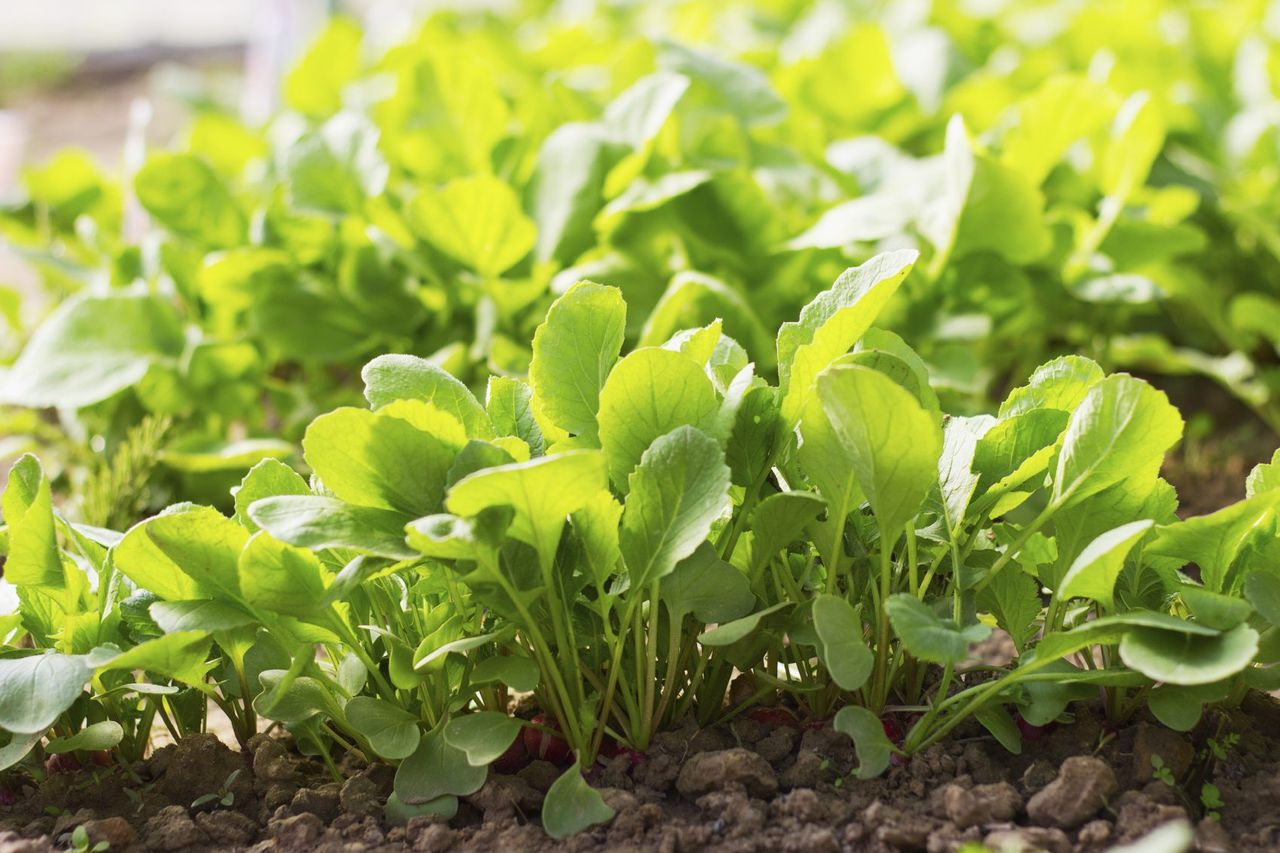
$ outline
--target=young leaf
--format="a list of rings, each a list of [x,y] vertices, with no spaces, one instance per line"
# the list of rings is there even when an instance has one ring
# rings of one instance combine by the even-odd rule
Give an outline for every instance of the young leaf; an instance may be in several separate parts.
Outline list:
[[[1090,599],[1099,602],[1107,612],[1114,610],[1114,588],[1127,556],[1133,548],[1154,526],[1154,520],[1143,519],[1113,529],[1097,537],[1076,557],[1056,590],[1056,597],[1061,603],[1077,597]]]
[[[521,463],[510,464],[475,472],[455,484],[449,492],[447,504],[450,511],[461,516],[473,516],[492,506],[511,506],[515,511],[509,534],[538,550],[544,566],[550,566],[568,515],[580,509],[604,487],[604,457],[598,450],[574,450]]]
[[[599,792],[588,785],[582,775],[579,762],[575,761],[549,788],[543,804],[542,818],[545,831],[553,838],[559,840],[572,836],[592,825],[608,822],[614,817],[615,811],[605,803]]]
[[[329,491],[348,503],[398,511],[415,518],[439,510],[447,475],[455,454],[466,444],[465,430],[456,418],[431,404],[413,400],[401,400],[389,404],[375,412],[352,408],[340,408],[319,417],[310,424],[303,439],[304,458]]]
[[[260,528],[250,517],[250,505],[263,498],[288,495],[293,496],[311,495],[311,491],[304,479],[285,463],[273,458],[266,458],[255,464],[247,473],[239,486],[232,489],[236,520],[252,534]]]
[[[858,779],[871,779],[880,775],[889,765],[893,751],[893,747],[884,730],[884,726],[876,715],[864,707],[851,705],[840,709],[833,720],[833,729],[851,737],[860,763],[855,772]]]
[[[4,578],[14,585],[55,588],[65,587],[66,579],[57,543],[50,486],[36,457],[26,453],[10,469],[6,486],[0,499],[0,512],[9,527],[7,558],[3,564]]]
[[[1070,413],[1082,402],[1090,389],[1107,375],[1097,363],[1083,356],[1069,355],[1054,359],[1040,366],[1034,371],[1027,384],[1011,391],[999,408],[999,416],[1002,421],[1020,414],[1037,409],[1055,409]]]
[[[1202,582],[1210,592],[1233,592],[1244,578],[1232,577],[1231,568],[1237,557],[1252,539],[1276,536],[1277,510],[1280,506],[1280,491],[1267,491],[1238,502],[1212,513],[1160,526],[1149,548],[1151,554],[1196,563],[1200,568]]]
[[[487,777],[487,768],[470,764],[464,751],[448,743],[440,727],[422,736],[417,749],[407,758],[402,761],[395,775],[394,790],[401,801],[410,805],[425,803],[446,795],[464,796],[474,793],[482,787]]]
[[[644,453],[638,466],[629,477],[630,492],[622,518],[619,546],[633,586],[640,588],[667,575],[705,540],[713,522],[728,510],[730,475],[718,443],[694,427],[683,426],[657,438]]]
[[[178,235],[189,238],[212,248],[225,248],[243,244],[247,228],[247,219],[221,178],[202,160],[193,154],[163,152],[152,155],[137,173],[134,183],[137,199],[153,218]]]
[[[632,352],[615,366],[601,390],[599,416],[601,445],[608,460],[609,474],[614,484],[625,491],[629,476],[653,441],[678,427],[687,425],[713,434],[718,422],[719,404],[712,383],[703,370],[682,354],[659,348],[646,348]]]
[[[918,256],[917,252],[905,250],[878,255],[866,263],[843,273],[831,288],[815,297],[801,312],[798,322],[784,324],[777,335],[778,361],[783,395],[782,414],[791,425],[799,421],[818,374],[836,358],[848,351],[869,328],[911,269]]]
[[[770,495],[757,505],[752,515],[751,566],[752,572],[758,571],[771,559],[801,536],[808,525],[819,517],[825,508],[825,503],[821,497],[810,492],[796,491]]]
[[[444,739],[452,746],[463,751],[472,767],[484,767],[501,757],[520,734],[523,727],[521,720],[503,713],[489,711],[466,714],[450,721],[444,728]]]
[[[187,505],[174,508],[131,529],[113,550],[115,566],[137,585],[170,602],[224,596],[239,599],[238,558],[249,537],[245,529],[211,508]]]
[[[601,390],[621,350],[626,327],[626,306],[618,289],[583,281],[574,285],[552,304],[545,319],[535,332],[529,371],[535,405],[542,416],[566,432],[594,440],[598,432],[597,419]]]
[[[157,296],[118,292],[105,296],[80,295],[63,302],[35,332],[22,353],[0,382],[0,402],[22,406],[80,408],[100,402],[140,382],[153,366],[174,366],[185,347],[182,324],[173,305]]]
[[[829,594],[822,594],[813,600],[813,616],[814,626],[820,642],[819,657],[833,680],[840,688],[851,691],[860,689],[866,682],[874,668],[875,658],[863,639],[863,626],[852,606],[845,599]]]
[[[247,602],[270,612],[281,613],[305,620],[321,618],[324,613],[325,586],[320,561],[312,551],[283,543],[264,532],[259,532],[251,538],[240,555],[238,565],[241,591]]]
[[[1198,636],[1178,630],[1164,630],[1139,627],[1126,634],[1120,642],[1120,656],[1126,665],[1157,681],[1182,686],[1207,684],[1228,678],[1249,666],[1258,648],[1259,633],[1242,623],[1231,630],[1215,636]]]
[[[746,576],[737,568],[721,559],[712,545],[704,541],[691,556],[679,562],[671,573],[661,579],[661,599],[676,625],[688,614],[692,614],[702,624],[712,624],[732,621],[749,612],[756,600]]]
[[[456,418],[462,425],[468,438],[490,439],[494,437],[493,427],[484,408],[466,386],[444,369],[425,359],[410,355],[388,354],[374,358],[363,367],[361,374],[365,387],[365,397],[375,411],[398,400],[419,400],[431,404]]]
[[[968,658],[970,645],[980,641],[990,634],[990,628],[981,624],[974,624],[961,628],[949,620],[943,620],[926,605],[907,593],[900,593],[891,596],[884,605],[896,633],[907,650],[917,659],[940,664],[959,664]]]
[[[82,750],[94,751],[111,749],[121,742],[125,732],[120,724],[111,719],[88,725],[73,735],[50,739],[44,750],[50,754],[58,754]]]
[[[380,757],[391,760],[406,759],[418,749],[420,734],[417,717],[397,706],[380,699],[364,696],[357,696],[348,701],[344,709],[345,718],[352,728],[369,740],[370,745]]]
[[[279,540],[299,547],[312,549],[347,548],[373,555],[399,560],[414,557],[416,553],[406,545],[404,527],[409,516],[392,510],[353,505],[339,499],[306,494],[270,497],[255,501],[249,508],[249,516],[255,525]]]
[[[1183,425],[1181,417],[1164,394],[1142,381],[1124,374],[1117,374],[1100,381],[1092,386],[1077,409],[1073,411],[1065,433],[1053,484],[1053,503],[1060,507],[1082,500],[1120,481],[1158,468],[1165,454],[1181,437]]]
[[[528,446],[533,456],[542,456],[545,450],[545,441],[533,411],[533,393],[530,385],[514,377],[491,376],[487,385],[486,404],[487,413],[497,435],[518,437]]]
[[[883,374],[862,366],[839,366],[824,372],[818,379],[818,394],[834,431],[851,460],[853,469],[881,528],[895,536],[917,513],[938,476],[938,462],[942,448],[942,430],[935,414],[924,409],[912,395]]]
[[[509,184],[491,174],[456,178],[437,191],[425,191],[416,196],[410,206],[409,219],[417,232],[443,252],[486,278],[495,278],[517,263],[533,249],[537,235],[537,228],[521,209],[519,199]]]
[[[0,660],[0,727],[16,734],[41,734],[51,726],[57,719],[81,694],[92,673],[92,669],[81,657],[50,653],[44,653]]]
[[[1008,752],[1017,755],[1022,753],[1022,737],[1017,725],[1008,711],[1002,704],[989,704],[976,711],[974,716],[996,739]]]

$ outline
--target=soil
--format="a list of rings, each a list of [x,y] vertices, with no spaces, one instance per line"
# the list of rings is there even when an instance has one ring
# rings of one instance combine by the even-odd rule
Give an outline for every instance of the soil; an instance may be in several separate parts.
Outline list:
[[[1112,731],[1089,704],[1077,706],[1075,721],[1046,731],[1013,756],[975,725],[959,729],[955,738],[892,768],[880,779],[861,781],[849,774],[857,762],[849,739],[822,723],[787,725],[784,713],[739,719],[724,729],[685,728],[660,734],[644,756],[623,753],[594,767],[588,777],[618,813],[612,821],[558,844],[545,836],[537,821],[541,799],[561,768],[536,760],[511,775],[492,774],[483,789],[464,799],[454,820],[417,817],[402,825],[387,825],[382,807],[394,778],[392,768],[349,752],[338,763],[346,781],[335,782],[319,761],[298,755],[290,738],[258,735],[245,753],[231,751],[212,735],[191,736],[134,765],[50,775],[42,782],[15,780],[16,804],[0,808],[0,852],[37,853],[66,847],[71,829],[84,824],[92,841],[109,840],[111,851],[472,851],[505,850],[924,851],[944,853],[978,841],[995,850],[1098,851],[1135,840],[1171,820],[1194,825],[1197,849],[1203,851],[1262,851],[1280,848],[1280,742],[1267,734],[1280,727],[1280,704],[1255,693],[1239,709],[1217,712],[1187,736],[1143,720]],[[1206,781],[1218,786],[1223,802],[1218,819],[1205,815],[1198,793]],[[231,792],[230,805],[190,806],[204,794]],[[1210,737],[1223,744],[1230,733],[1240,737],[1218,760],[1207,747]],[[1159,756],[1178,784],[1153,778],[1153,755]]]

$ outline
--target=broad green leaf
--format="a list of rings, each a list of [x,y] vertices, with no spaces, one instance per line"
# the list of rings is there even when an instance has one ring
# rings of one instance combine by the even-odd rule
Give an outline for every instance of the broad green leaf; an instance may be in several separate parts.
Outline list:
[[[583,281],[574,285],[553,304],[534,334],[529,372],[534,402],[540,415],[567,432],[594,441],[598,433],[597,420],[601,391],[622,349],[626,324],[626,306],[618,289]]]
[[[221,601],[201,599],[184,601],[158,601],[151,604],[148,610],[155,623],[168,635],[183,632],[202,632],[225,631],[256,623],[256,618],[240,606]]]
[[[238,558],[250,535],[242,527],[211,508],[186,505],[174,508],[161,515],[136,525],[112,551],[116,567],[137,585],[169,601],[209,598],[221,595],[239,598]]]
[[[1053,502],[1060,507],[1082,500],[1126,478],[1140,476],[1158,468],[1166,452],[1182,437],[1182,418],[1164,394],[1142,381],[1124,374],[1116,374],[1094,384],[1071,416],[1063,440],[1053,484]]]
[[[542,816],[543,826],[548,835],[557,840],[568,838],[593,825],[610,821],[615,815],[614,810],[605,803],[600,793],[588,785],[582,775],[579,763],[577,759],[549,788],[543,804]]]
[[[984,726],[1008,752],[1017,755],[1022,753],[1022,740],[1021,733],[1008,710],[1003,705],[995,704],[989,704],[977,710],[974,715],[976,720]]]
[[[834,682],[842,689],[851,691],[860,689],[866,682],[874,667],[875,657],[865,643],[862,623],[853,607],[845,599],[829,594],[821,594],[813,600],[813,623],[820,642],[818,649],[820,658]]]
[[[555,259],[568,265],[594,244],[593,220],[603,204],[603,185],[608,167],[610,142],[607,130],[597,123],[569,122],[558,127],[547,137],[538,153],[532,196],[533,214],[537,223],[536,258],[540,261]]]
[[[572,514],[572,522],[575,533],[583,549],[583,559],[593,578],[602,585],[609,581],[615,574],[621,558],[619,539],[619,524],[624,508],[607,489],[602,489],[597,495]]]
[[[318,679],[303,675],[289,681],[284,670],[270,670],[260,673],[259,678],[264,689],[254,700],[253,705],[259,715],[290,726],[312,720],[318,716],[341,718],[342,711],[329,687]]]
[[[160,152],[151,156],[138,172],[134,180],[134,187],[139,202],[153,218],[174,233],[212,248],[227,248],[244,243],[248,224],[247,218],[221,179],[208,164],[193,154]]]
[[[452,747],[462,750],[466,755],[468,762],[475,767],[485,767],[502,756],[520,734],[523,726],[521,720],[504,713],[488,711],[465,714],[450,721],[443,730],[445,739]]]
[[[536,690],[540,679],[540,672],[535,662],[529,658],[521,655],[501,655],[482,659],[476,664],[471,674],[471,684],[482,685],[497,682],[503,683],[517,691],[530,692]]]
[[[708,536],[712,523],[729,511],[730,474],[718,443],[695,427],[683,426],[657,438],[644,452],[639,465],[630,475],[628,496],[622,518],[620,549],[633,587],[640,588],[669,574],[680,561],[690,556]]]
[[[249,515],[256,525],[280,541],[309,549],[348,548],[372,555],[398,559],[408,559],[415,554],[405,543],[404,527],[408,516],[399,512],[371,507],[355,506],[338,499],[312,495],[267,497],[254,502],[249,509]]]
[[[172,304],[156,296],[117,292],[108,296],[79,295],[62,303],[36,330],[22,353],[0,383],[0,402],[33,407],[81,408],[104,400],[140,382],[153,366],[174,366],[185,345],[181,322]]]
[[[125,732],[118,722],[107,720],[88,725],[71,736],[50,739],[44,748],[46,753],[57,754],[83,750],[95,751],[111,749],[121,742]]]
[[[12,734],[8,743],[0,748],[0,772],[16,765],[31,752],[44,736],[44,731],[27,735]]]
[[[43,653],[21,657],[0,659],[0,727],[19,735],[44,733],[81,694],[92,673],[92,669],[83,658],[53,653]]]
[[[1039,586],[1034,579],[1024,572],[1011,567],[1008,571],[998,572],[978,595],[978,608],[994,615],[999,627],[1008,633],[1019,651],[1025,649],[1035,634],[1036,624],[1042,609]]]
[[[752,514],[751,566],[753,572],[759,570],[771,559],[797,539],[801,538],[807,526],[821,515],[826,506],[822,498],[810,492],[797,491],[774,494],[759,502]]]
[[[451,415],[460,422],[469,438],[489,439],[494,437],[493,427],[484,408],[467,387],[447,371],[427,360],[411,355],[387,354],[375,358],[364,366],[361,373],[365,388],[365,396],[373,409],[378,410],[398,400],[422,400]]]
[[[1265,571],[1256,571],[1249,574],[1244,580],[1243,591],[1245,597],[1258,613],[1272,625],[1280,625],[1280,577]]]
[[[601,390],[599,411],[600,439],[607,460],[610,477],[617,488],[625,490],[629,476],[655,439],[685,424],[713,434],[718,423],[719,405],[712,383],[703,370],[682,354],[659,348],[643,348],[633,352],[617,363]]]
[[[422,804],[446,795],[464,796],[474,793],[482,787],[487,777],[487,767],[470,765],[464,750],[448,744],[441,727],[422,736],[416,750],[400,764],[395,775],[394,790],[401,801],[409,805]]]
[[[1108,611],[1114,610],[1114,588],[1127,556],[1140,540],[1152,530],[1156,522],[1149,519],[1142,519],[1110,530],[1094,539],[1074,560],[1056,591],[1056,597],[1061,603],[1076,597],[1091,599],[1098,602]]]
[[[189,686],[203,687],[216,659],[211,660],[209,654],[211,641],[208,632],[218,628],[203,625],[200,629],[170,633],[145,641],[119,654],[103,665],[98,667],[99,671],[141,671],[183,683]],[[161,607],[164,603],[158,603],[153,607]]]
[[[834,359],[847,352],[869,328],[910,271],[918,256],[917,252],[905,250],[878,255],[859,267],[849,269],[838,278],[831,288],[821,293],[804,307],[797,322],[784,324],[778,333],[777,346],[779,371],[783,393],[782,413],[789,423],[797,424],[811,393],[815,379]]]
[[[542,432],[533,411],[533,393],[530,384],[512,377],[491,376],[488,382],[486,398],[487,413],[497,435],[518,437],[525,442],[533,456],[541,456],[545,450],[545,443]]]
[[[638,150],[658,134],[689,87],[689,79],[678,73],[660,71],[642,77],[614,99],[604,110],[602,124],[612,139]]]
[[[1249,601],[1237,595],[1228,595],[1209,591],[1200,586],[1189,583],[1183,583],[1178,586],[1178,593],[1193,618],[1198,622],[1223,631],[1246,622],[1253,613],[1253,608]]]
[[[1177,685],[1200,685],[1220,681],[1243,670],[1251,663],[1258,648],[1258,632],[1242,623],[1231,630],[1216,636],[1199,636],[1175,630],[1136,628],[1125,635],[1120,644],[1120,656],[1126,665],[1157,681]]]
[[[749,612],[756,600],[746,576],[737,568],[721,559],[712,545],[704,541],[691,556],[679,562],[671,573],[662,578],[660,593],[662,600],[676,625],[690,613],[702,624],[713,624],[732,621]]]
[[[1246,497],[1252,497],[1267,492],[1280,490],[1280,449],[1273,454],[1271,461],[1267,463],[1260,463],[1252,469],[1246,480]]]
[[[1232,575],[1231,569],[1237,558],[1249,542],[1258,538],[1275,537],[1277,527],[1277,509],[1280,505],[1280,491],[1267,491],[1230,505],[1213,513],[1160,526],[1149,548],[1151,554],[1196,563],[1201,569],[1201,580],[1210,592],[1234,592],[1244,578]]]
[[[658,302],[649,313],[641,332],[638,346],[658,346],[682,330],[707,325],[720,319],[725,333],[742,342],[760,364],[769,367],[774,355],[768,351],[771,343],[770,335],[745,296],[724,281],[703,273],[687,270],[674,275]]]
[[[978,494],[994,488],[1001,492],[1020,486],[1038,474],[1043,474],[1051,460],[1052,449],[1068,423],[1069,416],[1067,412],[1051,408],[1037,408],[1020,412],[1001,420],[979,439],[974,449],[972,471],[979,475]]]
[[[509,184],[490,174],[456,178],[438,190],[425,190],[415,197],[410,206],[409,218],[417,232],[443,252],[486,278],[495,278],[516,264],[533,249],[537,235],[537,228],[521,209],[519,199]]]
[[[315,39],[285,77],[283,84],[283,97],[288,107],[314,119],[328,118],[342,108],[342,90],[356,78],[359,70],[362,33],[358,25],[350,19],[335,16]]]
[[[783,118],[787,109],[786,104],[772,87],[767,76],[756,67],[722,58],[708,51],[699,50],[669,41],[662,42],[658,65],[664,71],[681,73],[692,81],[695,88],[703,88],[744,125],[748,127],[773,124]]]
[[[447,821],[452,820],[456,815],[459,803],[456,796],[446,795],[425,803],[409,805],[401,801],[394,791],[388,797],[383,811],[384,819],[389,827],[404,826],[414,817],[427,817]]]
[[[1110,89],[1085,77],[1073,75],[1059,75],[1051,78],[1017,106],[1018,121],[1006,136],[1002,148],[1002,162],[1020,172],[1033,184],[1040,185],[1075,141],[1086,138],[1102,127],[1116,108],[1116,97]]]
[[[66,579],[57,542],[50,485],[37,458],[26,453],[11,467],[0,503],[0,512],[8,526],[7,557],[3,564],[4,579],[17,586],[60,588],[65,586]]]
[[[1222,684],[1213,684],[1190,686],[1163,684],[1152,689],[1147,698],[1147,704],[1152,714],[1163,724],[1176,731],[1189,732],[1199,723],[1205,703],[1220,701],[1227,696],[1227,686]]]
[[[730,622],[722,624],[701,633],[698,638],[699,643],[708,647],[717,647],[730,646],[754,632],[765,618],[793,606],[791,602],[781,602]]]
[[[273,458],[266,458],[255,464],[247,473],[239,486],[231,489],[235,505],[235,519],[251,533],[258,531],[258,524],[251,519],[250,506],[260,499],[281,496],[307,496],[312,493],[305,480],[288,465]]]
[[[448,510],[460,516],[473,516],[490,507],[509,506],[516,510],[509,534],[536,548],[546,568],[550,565],[569,514],[581,508],[605,486],[604,457],[598,450],[576,450],[519,463],[505,465],[471,474],[452,486],[447,499]]]
[[[895,535],[915,516],[938,477],[938,462],[942,449],[942,430],[936,414],[925,410],[910,393],[879,372],[860,366],[839,366],[824,372],[818,379],[818,394],[833,429],[851,462],[853,470],[882,530]]]
[[[452,457],[466,444],[465,430],[455,417],[429,404],[418,400],[401,400],[389,404],[375,412],[352,408],[340,408],[314,419],[303,437],[304,458],[328,490],[350,504],[398,511],[415,518],[439,510]]]
[[[358,213],[362,211],[368,198],[377,197],[385,191],[390,169],[379,149],[379,132],[367,118],[347,111],[334,116],[315,131],[304,134],[285,149],[281,158],[289,198],[298,209],[336,215]]]
[[[1111,128],[1109,143],[1103,153],[1100,165],[1099,187],[1103,194],[1121,203],[1129,199],[1146,180],[1153,163],[1164,145],[1166,131],[1159,104],[1146,92],[1139,92],[1130,96],[1119,109]]]
[[[1070,413],[1082,402],[1090,389],[1105,377],[1105,373],[1097,363],[1083,356],[1070,355],[1054,359],[1040,366],[1034,371],[1027,384],[1011,391],[999,408],[999,417],[1003,420],[1034,409],[1056,409]]]
[[[274,613],[280,613],[306,620],[318,618],[322,615],[325,586],[320,561],[311,551],[281,542],[266,532],[259,532],[251,538],[240,555],[238,563],[241,591],[247,603]]]
[[[347,721],[355,730],[368,739],[371,747],[380,757],[390,760],[406,759],[418,749],[420,734],[417,717],[401,708],[381,699],[365,696],[356,696],[347,702],[344,712]]]
[[[975,454],[982,439],[997,426],[995,419],[988,416],[950,417],[944,425],[942,448],[938,463],[938,482],[948,528],[953,531],[959,528],[980,480],[981,473],[975,463]]]
[[[884,604],[895,632],[901,640],[907,651],[920,660],[941,664],[958,664],[969,658],[969,646],[980,641],[990,634],[990,628],[981,624],[972,624],[962,628],[950,620],[943,620],[928,606],[906,592],[890,596]]]
[[[888,768],[894,748],[886,735],[879,717],[864,707],[851,705],[840,709],[836,714],[832,728],[852,738],[859,761],[855,774],[859,779],[871,779],[877,777]]]

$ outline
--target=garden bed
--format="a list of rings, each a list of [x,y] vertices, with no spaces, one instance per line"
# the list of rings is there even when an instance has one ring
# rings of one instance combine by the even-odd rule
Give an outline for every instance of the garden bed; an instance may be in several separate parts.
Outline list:
[[[546,837],[536,818],[544,794],[562,769],[539,759],[491,776],[483,788],[463,800],[454,819],[419,817],[389,823],[383,812],[394,769],[353,752],[338,758],[345,780],[335,783],[320,762],[298,755],[288,737],[257,736],[243,755],[229,749],[212,735],[193,735],[128,768],[114,767],[59,773],[17,790],[18,802],[0,811],[0,850],[28,853],[64,847],[74,827],[85,825],[90,842],[110,841],[112,850],[703,850],[958,850],[975,841],[995,850],[1099,851],[1138,840],[1167,823],[1194,826],[1194,850],[1274,850],[1280,829],[1275,820],[1280,749],[1265,733],[1280,725],[1280,706],[1256,693],[1239,710],[1213,714],[1188,737],[1144,721],[1114,732],[1101,721],[1094,706],[1080,704],[1075,722],[1056,726],[1012,756],[975,725],[871,781],[850,775],[856,761],[851,741],[825,723],[784,723],[787,712],[757,713],[715,730],[688,726],[658,735],[646,755],[624,753],[600,762],[587,777],[617,812],[615,819],[561,843]],[[1198,793],[1205,782],[1216,786],[1223,802],[1209,814]]]

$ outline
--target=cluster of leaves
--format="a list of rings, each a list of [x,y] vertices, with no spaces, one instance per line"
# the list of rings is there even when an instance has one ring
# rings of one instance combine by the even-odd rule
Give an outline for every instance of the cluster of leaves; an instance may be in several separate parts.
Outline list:
[[[883,250],[915,247],[924,257],[882,323],[915,343],[947,411],[978,411],[1045,358],[1083,353],[1106,367],[1210,375],[1277,426],[1277,281],[1275,91],[1263,5],[1150,2],[1032,5],[925,4],[879,22],[834,2],[672,3],[606,4],[581,21],[533,2],[499,16],[479,11],[438,13],[407,41],[385,48],[345,19],[332,22],[284,82],[285,112],[261,129],[212,108],[201,111],[177,147],[151,153],[122,186],[75,151],[26,172],[26,197],[0,215],[0,232],[39,266],[59,304],[19,350],[20,332],[0,342],[14,362],[0,381],[0,402],[57,409],[71,443],[116,447],[145,415],[174,421],[160,462],[182,496],[215,502],[259,458],[285,458],[312,416],[354,400],[356,368],[378,352],[414,352],[470,384],[527,373],[530,335],[552,300],[580,277],[616,283],[632,308],[624,332],[628,345],[656,346],[680,329],[721,320],[766,378],[779,369],[770,334],[845,267]],[[14,296],[0,290],[0,326],[20,326]],[[9,433],[36,427],[17,414]]]
[[[719,319],[623,354],[628,309],[620,289],[582,281],[566,289],[533,335],[529,378],[490,377],[482,399],[430,359],[385,355],[364,366],[366,407],[341,407],[312,420],[302,441],[310,482],[276,459],[258,462],[234,493],[235,515],[182,503],[119,534],[69,523],[52,508],[48,481],[30,455],[16,465],[5,494],[7,577],[18,597],[0,662],[0,726],[12,736],[4,755],[14,762],[52,732],[43,749],[83,749],[88,736],[139,737],[154,713],[179,730],[206,698],[221,705],[246,739],[262,716],[285,725],[324,760],[350,746],[398,764],[391,814],[450,813],[516,745],[563,757],[566,771],[548,793],[543,824],[559,838],[610,816],[581,771],[619,746],[644,751],[655,731],[691,715],[707,725],[759,704],[782,702],[851,736],[866,778],[976,719],[1010,750],[1021,749],[1020,725],[1043,726],[1069,715],[1071,702],[1103,694],[1116,724],[1145,708],[1173,729],[1194,728],[1206,704],[1238,702],[1246,690],[1280,687],[1280,578],[1277,566],[1280,457],[1250,474],[1247,499],[1210,515],[1178,521],[1176,493],[1158,474],[1163,456],[1181,437],[1183,420],[1159,390],[1077,355],[1051,360],[1005,398],[996,415],[944,416],[924,362],[900,336],[872,325],[918,261],[909,250],[881,254],[843,274],[779,329],[775,346],[780,384],[768,382]],[[997,627],[1013,641],[1011,660],[982,664],[974,650]],[[509,715],[511,692],[533,691],[542,713],[530,720]],[[898,743],[886,735],[885,714],[911,722]],[[725,706],[735,672],[749,686]]]

